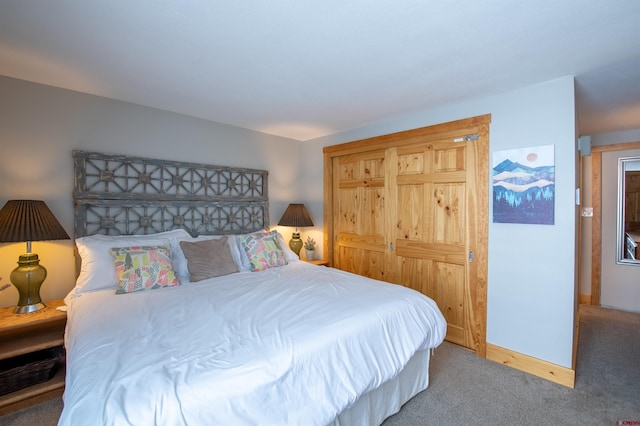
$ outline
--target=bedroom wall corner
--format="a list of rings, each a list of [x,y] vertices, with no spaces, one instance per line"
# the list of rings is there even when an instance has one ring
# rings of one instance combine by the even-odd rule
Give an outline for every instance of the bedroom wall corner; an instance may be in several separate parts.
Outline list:
[[[555,166],[554,225],[542,225],[490,223],[489,260],[489,285],[487,339],[488,343],[569,369],[573,368],[573,355],[575,328],[577,275],[576,264],[576,235],[577,208],[575,202],[575,191],[577,187],[575,105],[574,80],[572,76],[523,88],[503,95],[495,106],[502,114],[494,113],[491,132],[492,152],[511,149],[553,145]]]

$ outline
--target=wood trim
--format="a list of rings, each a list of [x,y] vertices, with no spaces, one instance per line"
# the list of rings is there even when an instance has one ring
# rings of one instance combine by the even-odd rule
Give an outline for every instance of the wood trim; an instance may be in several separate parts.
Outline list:
[[[635,149],[640,149],[640,141],[638,142],[621,143],[608,145],[594,146],[592,148],[592,154],[595,152],[599,153],[602,152],[617,151]]]
[[[580,315],[579,310],[581,306],[577,305],[574,311],[574,330],[572,352],[572,360],[571,369],[575,372],[577,364],[578,351],[579,339],[580,319]]]
[[[592,268],[591,299],[590,301],[591,305],[600,306],[601,278],[601,152],[592,150],[592,205],[593,209],[592,224]]]
[[[333,235],[333,210],[326,207],[332,205],[333,189],[333,158],[325,152],[324,157],[323,183],[324,185],[323,195],[324,193],[323,206],[323,259],[328,259],[335,267],[335,261],[333,258],[333,238],[330,237]]]
[[[524,372],[553,382],[573,389],[575,385],[575,370],[561,366],[491,344],[487,344],[487,359]]]
[[[631,142],[629,143],[622,143],[592,147],[592,204],[593,208],[592,227],[592,266],[591,297],[590,304],[596,306],[600,306],[601,284],[601,256],[602,250],[601,231],[602,227],[601,218],[602,175],[602,152],[620,151],[634,149],[640,149],[640,142]]]
[[[592,299],[591,294],[579,294],[579,304],[583,304],[590,305]]]
[[[490,190],[489,186],[490,163],[490,134],[489,121],[478,127],[479,141],[477,155],[477,165],[476,169],[478,181],[485,185],[485,193],[475,198],[477,215],[476,232],[477,236],[475,248],[475,266],[476,279],[475,294],[473,295],[474,309],[475,332],[474,341],[476,345],[476,355],[486,358],[487,344],[486,337],[488,285],[488,238],[489,216],[489,204]],[[482,117],[490,119],[490,115]]]
[[[465,129],[472,133],[476,133],[479,126],[488,126],[491,121],[491,115],[487,114],[479,116],[473,117],[415,129],[398,132],[360,140],[324,147],[322,152],[327,156],[331,157],[372,150],[377,149],[384,149],[393,146],[397,147],[411,144],[422,141],[429,141],[431,136],[435,140],[466,133]]]

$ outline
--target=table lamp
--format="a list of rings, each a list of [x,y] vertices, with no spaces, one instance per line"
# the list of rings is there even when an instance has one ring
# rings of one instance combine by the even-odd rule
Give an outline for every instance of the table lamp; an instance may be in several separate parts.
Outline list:
[[[10,280],[17,289],[19,294],[19,301],[13,312],[19,314],[33,312],[44,308],[39,292],[41,286],[47,275],[47,271],[39,262],[38,255],[31,252],[31,241],[37,241],[71,239],[43,201],[29,200],[9,200],[0,211],[0,243],[17,242],[27,242],[27,253],[19,256],[18,267],[11,272]]]
[[[299,257],[303,242],[300,237],[300,234],[297,227],[314,226],[312,221],[304,205],[305,204],[289,204],[278,224],[280,226],[291,226],[295,227],[295,232],[292,233],[292,237],[289,242],[289,246]]]

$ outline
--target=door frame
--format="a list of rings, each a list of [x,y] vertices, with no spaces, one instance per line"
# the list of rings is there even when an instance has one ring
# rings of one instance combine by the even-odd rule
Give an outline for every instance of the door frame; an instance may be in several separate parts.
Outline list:
[[[473,318],[471,331],[473,338],[474,351],[478,356],[486,357],[487,286],[488,278],[488,234],[489,212],[489,129],[492,114],[478,116],[405,131],[324,147],[324,201],[324,242],[323,246],[324,258],[333,264],[334,242],[332,236],[334,232],[333,213],[333,157],[392,147],[413,144],[419,141],[427,141],[431,139],[440,139],[448,137],[457,138],[462,134],[468,135],[478,134],[477,178],[478,190],[475,206],[478,218],[476,225],[476,249],[474,253],[474,268],[476,279],[476,286],[472,290]]]
[[[602,225],[601,221],[602,195],[602,152],[620,151],[634,149],[640,149],[640,142],[631,142],[597,146],[593,146],[591,150],[592,170],[592,205],[593,209],[592,226],[592,245],[591,268],[591,291],[590,304],[596,306],[600,306],[601,292],[601,264],[602,244],[601,239]]]

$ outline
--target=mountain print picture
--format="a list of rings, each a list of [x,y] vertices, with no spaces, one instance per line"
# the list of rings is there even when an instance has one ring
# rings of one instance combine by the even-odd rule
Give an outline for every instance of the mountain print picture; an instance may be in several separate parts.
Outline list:
[[[493,156],[492,182],[493,192],[493,223],[545,224],[554,225],[555,168],[554,163],[554,145],[495,152]]]

